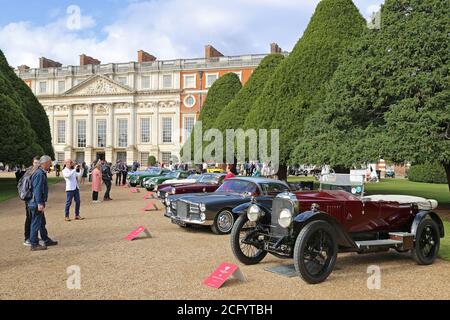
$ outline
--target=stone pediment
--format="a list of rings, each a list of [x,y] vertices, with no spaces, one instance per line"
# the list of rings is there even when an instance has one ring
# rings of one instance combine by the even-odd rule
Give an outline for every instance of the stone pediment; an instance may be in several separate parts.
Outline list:
[[[103,95],[111,95],[130,94],[134,93],[132,89],[113,80],[105,76],[101,75],[96,75],[87,79],[64,93],[65,96],[87,96],[96,95],[94,96]]]

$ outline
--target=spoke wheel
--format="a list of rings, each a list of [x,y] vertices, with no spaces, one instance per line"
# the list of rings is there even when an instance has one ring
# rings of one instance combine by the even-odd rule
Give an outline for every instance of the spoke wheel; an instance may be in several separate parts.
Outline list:
[[[440,244],[440,239],[439,230],[438,226],[436,222],[430,218],[424,218],[419,224],[417,228],[415,241],[414,248],[412,251],[412,255],[415,261],[419,264],[424,265],[428,265],[433,263],[437,256],[439,250]]]
[[[336,262],[338,247],[333,228],[330,224],[324,221],[313,221],[305,226],[301,231],[296,241],[294,252],[294,261],[296,269],[299,273],[303,280],[311,284],[319,283],[325,280],[332,271]]]
[[[248,237],[248,235],[255,231],[256,227],[256,223],[248,220],[246,214],[242,214],[236,221],[231,233],[231,244],[232,250],[237,259],[241,262],[247,265],[258,264],[267,254],[267,252],[256,247],[243,241]]]

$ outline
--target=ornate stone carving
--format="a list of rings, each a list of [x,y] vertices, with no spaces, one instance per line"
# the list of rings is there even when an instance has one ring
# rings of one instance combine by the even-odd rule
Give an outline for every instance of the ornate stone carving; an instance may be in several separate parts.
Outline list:
[[[68,111],[68,106],[66,105],[58,105],[60,106],[55,106],[54,109],[56,111],[61,111],[63,112]]]
[[[87,111],[88,109],[88,105],[76,105],[75,108],[76,111]]]
[[[95,109],[94,107],[95,113],[100,114],[105,114],[109,112],[109,107],[105,105],[95,105]]]
[[[75,87],[73,91],[69,89],[68,95],[102,95],[119,94],[123,94],[130,93],[131,91],[115,83],[111,80],[105,77],[99,76],[95,76],[91,81],[87,81],[79,87]]]

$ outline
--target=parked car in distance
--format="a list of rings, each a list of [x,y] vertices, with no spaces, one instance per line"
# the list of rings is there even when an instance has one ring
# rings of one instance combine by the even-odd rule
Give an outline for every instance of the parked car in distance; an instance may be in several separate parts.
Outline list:
[[[238,260],[247,265],[260,263],[268,253],[281,258],[293,258],[296,270],[304,281],[313,284],[322,282],[329,276],[335,265],[338,252],[353,252],[362,253],[386,251],[394,249],[400,252],[411,251],[413,257],[418,264],[424,265],[433,263],[439,251],[440,238],[444,237],[444,228],[441,219],[433,211],[438,205],[436,200],[400,195],[374,195],[364,196],[364,176],[356,176],[332,174],[321,176],[321,190],[291,193],[287,192],[277,195],[270,206],[265,203],[259,203],[257,198],[235,208],[232,213],[239,216],[233,228],[231,238],[231,246],[234,254]]]
[[[214,165],[208,165],[207,172],[208,173],[221,173],[225,172],[225,170],[219,167],[217,167]]]
[[[265,203],[269,204],[274,196],[282,192],[289,191],[289,186],[284,182],[276,180],[264,178],[242,177],[237,177],[226,180],[215,192],[209,193],[193,193],[176,195],[170,195],[166,201],[166,211],[165,216],[171,219],[172,223],[174,223],[184,227],[192,224],[210,226],[212,230],[215,234],[226,234],[230,232],[237,217],[232,211],[236,206],[248,202],[255,197],[261,205]]]
[[[185,179],[171,179],[166,181],[158,186],[155,187],[155,192],[158,188],[163,187],[172,186],[182,184],[191,184],[196,183],[201,176],[200,174],[194,173],[192,174],[191,174]]]
[[[166,206],[166,200],[168,195],[180,194],[193,193],[202,193],[213,192],[217,190],[223,182],[226,175],[225,173],[207,173],[199,176],[195,183],[184,184],[168,185],[165,183],[158,186],[157,191],[157,196]]]
[[[141,185],[149,191],[153,191],[155,187],[162,183],[163,183],[168,180],[181,179],[185,179],[189,176],[190,172],[186,171],[177,170],[173,171],[165,172],[162,175],[150,177],[147,177],[143,179]]]
[[[165,173],[170,172],[170,170],[163,168],[153,167],[151,167],[143,171],[139,171],[130,173],[127,176],[127,181],[130,187],[142,186],[141,184],[144,178],[160,176],[164,174]]]
[[[395,178],[395,171],[392,169],[386,169],[385,176],[385,178]]]

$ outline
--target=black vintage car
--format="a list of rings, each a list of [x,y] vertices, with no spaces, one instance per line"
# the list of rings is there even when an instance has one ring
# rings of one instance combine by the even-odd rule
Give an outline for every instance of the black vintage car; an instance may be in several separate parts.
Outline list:
[[[166,201],[166,211],[165,216],[171,219],[172,222],[184,227],[190,225],[201,225],[210,226],[212,230],[215,234],[226,234],[230,232],[237,217],[232,211],[238,205],[248,202],[253,198],[257,199],[258,203],[270,205],[274,196],[282,192],[289,191],[289,186],[284,182],[276,180],[263,178],[241,177],[236,177],[226,180],[215,192],[209,193],[197,193],[174,195],[169,196]]]

